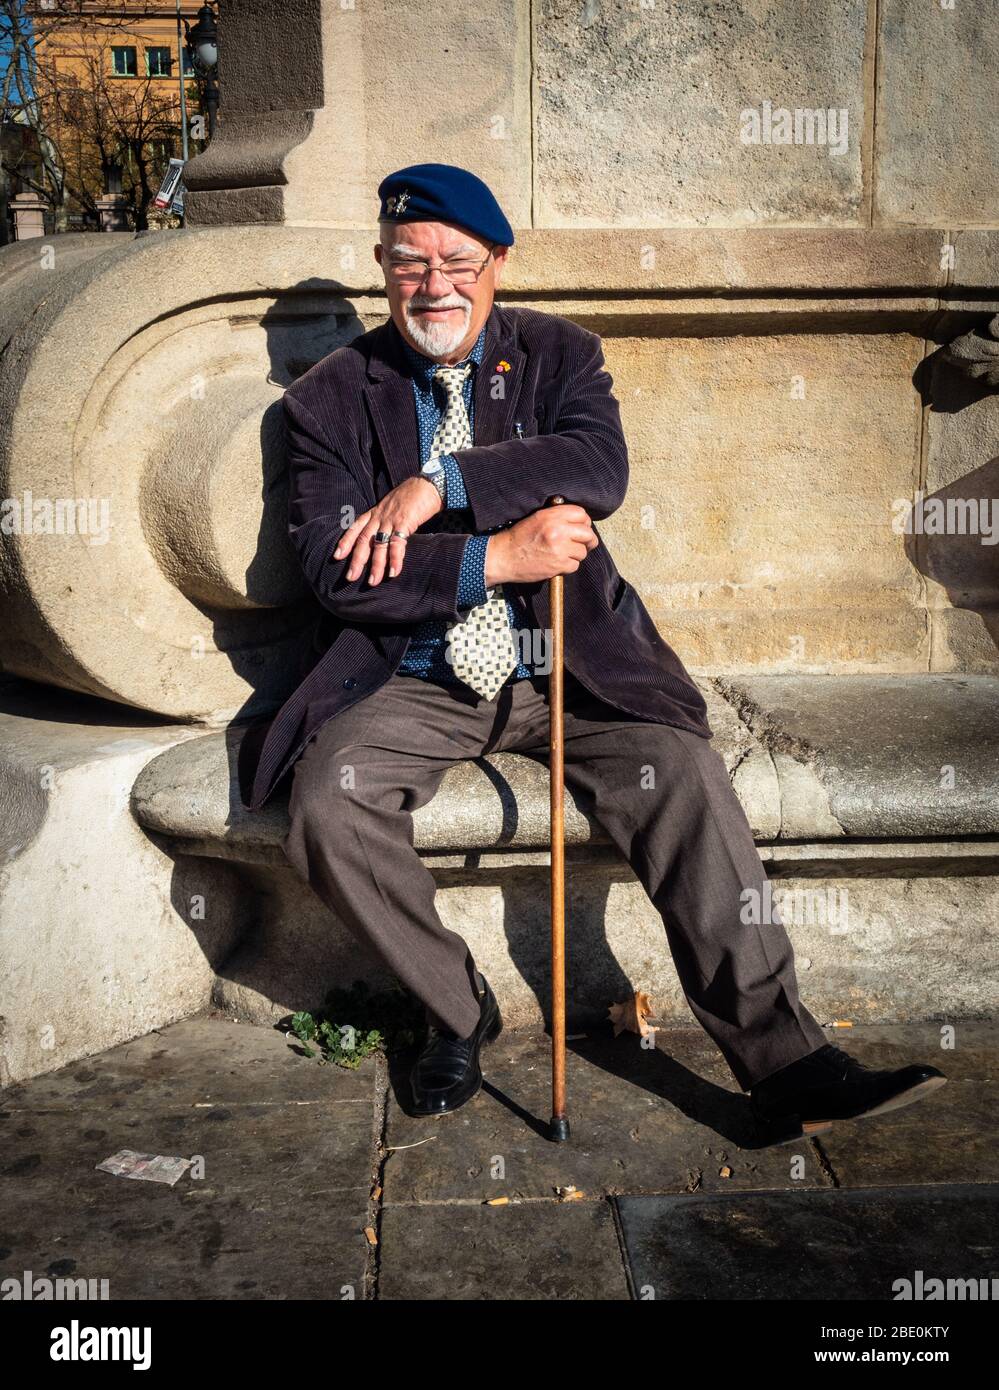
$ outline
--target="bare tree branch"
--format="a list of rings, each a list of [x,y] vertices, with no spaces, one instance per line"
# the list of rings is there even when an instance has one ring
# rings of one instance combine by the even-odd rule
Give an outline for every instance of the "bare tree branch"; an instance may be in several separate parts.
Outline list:
[[[0,0],[0,119],[34,131],[36,149],[24,149],[15,157],[5,145],[0,152],[3,171],[44,199],[55,214],[71,203],[94,220],[98,213],[98,199],[107,192],[112,171],[121,169],[121,191],[136,229],[146,227],[148,210],[165,168],[165,154],[179,143],[179,114],[172,94],[156,76],[114,77],[110,49],[132,36],[137,48],[149,38],[127,0],[96,6],[89,0]],[[56,59],[71,54],[71,64]]]

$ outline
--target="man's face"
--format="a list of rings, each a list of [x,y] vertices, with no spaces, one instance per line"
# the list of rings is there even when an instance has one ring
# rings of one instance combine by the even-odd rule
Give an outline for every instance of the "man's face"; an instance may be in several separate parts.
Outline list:
[[[452,285],[440,269],[435,268],[418,280],[411,262],[420,259],[438,264],[444,260],[456,265],[485,260],[491,244],[455,224],[438,222],[382,223],[380,244],[375,247],[375,257],[384,274],[391,317],[406,340],[421,353],[443,363],[460,362],[474,344],[491,309],[509,248],[497,247],[474,281]],[[410,273],[399,278],[397,267],[407,267]]]

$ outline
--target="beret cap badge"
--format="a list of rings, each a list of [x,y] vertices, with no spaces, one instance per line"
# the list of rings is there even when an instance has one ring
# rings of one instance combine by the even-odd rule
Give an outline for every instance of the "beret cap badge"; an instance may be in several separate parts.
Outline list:
[[[391,196],[387,199],[386,208],[388,215],[393,216],[399,216],[404,212],[410,198],[409,190],[407,190],[396,196]]]

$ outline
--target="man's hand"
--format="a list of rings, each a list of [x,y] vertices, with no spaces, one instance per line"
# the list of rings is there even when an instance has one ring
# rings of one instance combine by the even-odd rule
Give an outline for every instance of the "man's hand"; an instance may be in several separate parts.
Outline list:
[[[363,572],[370,558],[369,584],[376,585],[383,579],[387,559],[389,578],[394,577],[402,568],[407,540],[396,537],[388,545],[372,543],[376,532],[402,531],[408,536],[443,508],[443,502],[437,489],[427,477],[414,476],[393,489],[373,508],[360,515],[344,533],[333,553],[334,558],[341,559],[353,550],[347,574],[347,580],[357,579]]]
[[[556,575],[575,572],[588,553],[599,544],[588,513],[576,504],[561,504],[540,510],[524,518],[509,528],[491,536],[486,548],[485,581],[487,588],[509,582],[531,582],[548,579]]]

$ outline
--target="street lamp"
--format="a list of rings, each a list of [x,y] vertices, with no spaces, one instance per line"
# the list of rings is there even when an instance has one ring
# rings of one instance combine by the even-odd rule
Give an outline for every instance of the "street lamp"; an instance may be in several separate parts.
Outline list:
[[[217,18],[212,6],[206,3],[199,10],[196,22],[192,27],[185,18],[186,48],[192,64],[203,85],[204,101],[208,116],[208,128],[209,140],[214,136],[219,96],[219,89],[215,76],[219,55]]]

